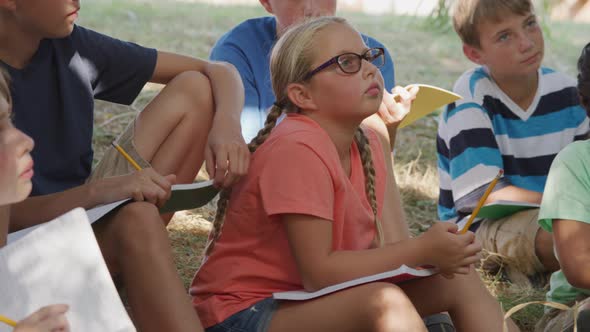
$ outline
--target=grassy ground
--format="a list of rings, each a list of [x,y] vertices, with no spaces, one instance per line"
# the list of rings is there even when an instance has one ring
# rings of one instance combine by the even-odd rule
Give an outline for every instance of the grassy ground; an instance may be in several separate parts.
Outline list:
[[[89,0],[82,3],[80,24],[113,36],[160,49],[201,57],[206,57],[217,38],[236,24],[248,18],[265,15],[260,7],[215,7],[183,2],[148,0]],[[352,21],[359,30],[378,39],[389,48],[395,63],[397,83],[403,85],[418,82],[436,85],[450,89],[455,79],[464,71],[472,66],[462,55],[460,42],[450,28],[449,23],[433,24],[423,18],[388,16],[375,17],[351,13],[340,13]],[[395,170],[402,193],[405,211],[414,234],[421,232],[436,219],[437,180],[435,147],[436,123],[434,114],[399,132],[397,144]],[[200,263],[201,253],[214,211],[213,205],[200,209],[182,212],[176,215],[169,227],[178,267],[184,282],[187,286]],[[583,45],[589,40],[586,33],[590,27],[565,23],[547,23],[546,44],[547,48],[546,65],[573,75],[575,71],[575,62]],[[130,108],[102,102],[97,103],[95,126],[95,140],[96,158],[100,158],[105,148],[132,118],[137,111],[142,109],[159,90],[158,86],[148,85]],[[494,276],[485,276],[486,283],[507,309],[518,303],[543,298],[543,293],[535,290],[518,288],[498,282]],[[523,330],[529,330],[542,313],[542,308],[534,307],[517,314],[516,319]]]

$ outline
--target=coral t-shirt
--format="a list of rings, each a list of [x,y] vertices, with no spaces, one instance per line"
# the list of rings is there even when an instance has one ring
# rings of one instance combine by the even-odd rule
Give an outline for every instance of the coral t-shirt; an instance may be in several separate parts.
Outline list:
[[[271,297],[273,292],[298,290],[303,288],[301,278],[290,249],[285,226],[280,220],[281,214],[303,214],[333,221],[332,250],[361,250],[370,248],[376,235],[373,214],[365,190],[365,178],[359,152],[355,142],[351,147],[351,171],[350,176],[343,170],[336,148],[327,133],[313,120],[303,115],[289,114],[273,131],[265,143],[253,154],[248,175],[234,186],[221,234],[212,253],[205,261],[195,276],[190,291],[196,311],[205,327],[217,324],[234,314],[266,298]],[[386,181],[386,173],[382,147],[375,133],[365,128],[365,132],[369,140],[376,174],[375,185],[379,216],[382,208]]]

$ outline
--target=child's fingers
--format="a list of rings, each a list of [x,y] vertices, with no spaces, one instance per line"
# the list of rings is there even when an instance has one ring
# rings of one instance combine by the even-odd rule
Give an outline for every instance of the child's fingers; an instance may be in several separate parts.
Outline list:
[[[144,197],[143,192],[139,187],[132,191],[131,196],[132,200],[138,202],[144,201]]]
[[[63,314],[69,309],[69,306],[65,304],[58,304],[54,305],[51,305],[43,307],[32,314],[25,319],[28,323],[36,323],[42,320],[46,319],[51,316]]]
[[[205,162],[206,170],[211,180],[212,179],[213,179],[215,175],[215,160],[212,152],[209,146],[208,145],[205,149]]]
[[[419,86],[415,85],[412,85],[408,91],[411,96],[412,100],[416,97],[419,91]]]
[[[385,97],[384,98],[378,110],[378,113],[382,120],[387,124],[387,123],[391,123],[395,121],[395,118],[392,117],[391,114],[389,110],[390,108],[386,102]]]
[[[478,254],[480,251],[481,253],[482,248],[481,244],[480,244],[476,242],[472,242],[468,244],[465,250],[465,251],[468,256],[472,256]]]
[[[451,222],[438,222],[434,224],[436,225],[434,226],[439,227],[443,230],[447,232],[454,233],[456,233],[458,229],[458,227],[455,223]]]
[[[247,174],[249,167],[250,160],[251,154],[248,148],[244,148],[246,149],[241,149],[241,158],[240,158],[242,161],[240,165],[241,165],[241,175],[244,176]]]
[[[461,274],[465,275],[469,274],[470,270],[470,267],[468,266],[462,266],[458,268],[454,271],[456,275],[457,274]]]
[[[215,153],[215,160],[214,183],[219,186],[223,185],[226,174],[228,170],[228,166],[229,154],[226,149],[222,147]]]
[[[469,231],[463,234],[460,234],[456,235],[460,238],[461,243],[467,246],[468,245],[474,242],[475,238],[475,234],[473,232]]]
[[[69,324],[64,314],[60,314],[56,315],[50,316],[44,319],[40,322],[39,321],[39,325],[48,331],[69,331]]]
[[[470,266],[473,264],[477,263],[480,259],[479,255],[473,255],[465,258],[460,262],[460,266]]]
[[[172,184],[167,178],[161,175],[154,170],[153,171],[150,177],[152,181],[164,191],[166,192],[170,192]]]
[[[232,185],[237,178],[238,176],[239,168],[238,151],[236,150],[232,150],[228,151],[228,170],[222,185],[222,187],[226,188]]]

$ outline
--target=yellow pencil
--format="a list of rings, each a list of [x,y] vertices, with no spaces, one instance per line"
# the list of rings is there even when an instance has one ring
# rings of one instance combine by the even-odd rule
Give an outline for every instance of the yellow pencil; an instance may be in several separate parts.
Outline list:
[[[474,220],[482,206],[483,206],[489,195],[499,180],[503,175],[504,172],[503,169],[500,169],[497,175],[492,181],[480,199],[476,207],[473,211],[470,217],[464,227],[460,231],[459,233],[462,234],[466,233],[469,229]]]
[[[112,142],[112,146],[132,165],[136,170],[140,170],[142,169],[132,157],[117,144],[114,142]]]
[[[14,327],[18,324],[16,322],[4,316],[0,315],[0,322],[4,323],[10,326]]]

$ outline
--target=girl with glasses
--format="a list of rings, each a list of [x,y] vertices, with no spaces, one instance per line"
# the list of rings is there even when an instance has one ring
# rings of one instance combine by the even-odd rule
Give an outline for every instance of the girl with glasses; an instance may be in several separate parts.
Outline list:
[[[383,50],[368,48],[356,30],[341,18],[326,17],[303,23],[289,30],[278,41],[271,55],[272,86],[277,100],[269,114],[265,125],[249,145],[252,155],[250,172],[231,189],[222,192],[203,264],[195,276],[190,292],[197,312],[208,332],[231,331],[271,331],[426,331],[420,316],[449,311],[459,331],[502,331],[502,313],[499,305],[488,292],[471,266],[476,261],[480,247],[473,242],[473,233],[458,235],[454,224],[438,223],[418,238],[410,238],[407,226],[382,202],[397,199],[393,177],[386,170],[387,143],[379,140],[374,132],[359,125],[363,120],[378,111],[383,98],[383,79],[377,67],[382,63]],[[397,285],[384,282],[372,282],[307,301],[275,301],[272,293],[304,289],[312,291],[349,280],[398,268],[403,264],[411,266],[434,265],[449,279],[438,275]],[[407,112],[415,95],[400,88],[401,102],[390,100],[388,107]],[[287,117],[275,127],[277,120],[284,111]],[[518,329],[510,322],[511,331]]]

